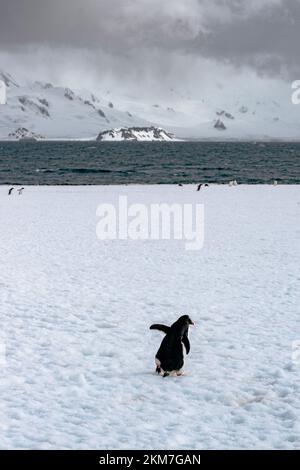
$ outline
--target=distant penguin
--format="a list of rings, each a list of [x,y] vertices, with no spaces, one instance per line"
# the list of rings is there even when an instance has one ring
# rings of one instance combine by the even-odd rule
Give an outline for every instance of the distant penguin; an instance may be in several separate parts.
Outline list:
[[[11,187],[8,192],[9,197],[11,195],[13,190],[14,190],[14,187]]]
[[[197,187],[197,191],[200,191],[203,184],[201,182]]]
[[[156,369],[157,373],[165,377],[171,375],[182,375],[182,369],[184,365],[184,352],[183,347],[184,345],[187,355],[190,350],[190,343],[188,337],[188,330],[190,325],[195,325],[188,315],[181,316],[171,327],[159,324],[154,324],[150,326],[150,329],[160,330],[166,334],[155,357]]]
[[[20,196],[21,194],[22,196],[22,193],[24,189],[24,187],[21,188],[17,190]]]

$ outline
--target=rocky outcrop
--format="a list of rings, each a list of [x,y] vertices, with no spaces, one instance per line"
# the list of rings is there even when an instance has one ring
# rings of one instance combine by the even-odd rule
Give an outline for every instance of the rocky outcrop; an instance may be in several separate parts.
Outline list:
[[[222,111],[218,111],[215,113],[219,116],[223,116],[227,118],[228,119],[234,120],[234,116],[230,113],[225,111],[226,110],[220,110]]]
[[[176,140],[175,136],[161,128],[153,127],[133,127],[114,129],[108,130],[100,133],[97,138],[97,141],[171,141]]]
[[[19,127],[21,128],[16,129],[16,131],[9,133],[8,137],[13,140],[26,141],[36,141],[44,139],[45,137],[41,135],[35,133],[31,131],[24,127]]]
[[[1,71],[0,72],[0,80],[2,80],[5,84],[7,88],[14,87],[19,88],[19,86],[18,84],[9,73],[5,73]]]
[[[226,127],[222,120],[219,119],[215,122],[214,127],[216,129],[222,131],[222,130],[226,130]]]
[[[21,105],[22,110],[24,110],[28,109],[35,112],[37,114],[41,115],[42,117],[49,118],[50,114],[47,108],[48,106],[49,108],[49,104],[48,102],[45,106],[45,103],[42,104],[44,105],[38,104],[37,103],[25,96],[21,96],[20,98],[19,96],[19,102]],[[39,101],[41,104],[42,100],[40,98]]]
[[[71,101],[73,101],[75,98],[75,94],[71,89],[67,88],[66,88],[64,92],[64,97]]]
[[[245,114],[248,112],[248,107],[243,105],[243,106],[240,107],[239,110],[240,113]]]

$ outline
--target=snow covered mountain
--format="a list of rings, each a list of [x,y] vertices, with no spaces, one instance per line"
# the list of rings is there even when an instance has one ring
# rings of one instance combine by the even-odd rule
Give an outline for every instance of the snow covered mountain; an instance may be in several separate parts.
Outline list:
[[[140,97],[112,92],[99,92],[84,90],[75,91],[67,87],[56,86],[51,83],[36,81],[22,83],[6,72],[0,72],[0,79],[6,84],[6,104],[0,105],[0,139],[54,139],[87,140],[96,139],[98,134],[110,130],[100,140],[117,139],[122,140],[127,131],[136,127],[151,128],[162,128],[166,130],[165,135],[161,140],[167,140],[170,133],[181,139],[209,139],[213,140],[240,139],[300,139],[300,106],[296,106],[291,103],[291,91],[289,86],[282,83],[271,94],[266,87],[260,91],[256,89],[230,92],[218,85],[214,90],[193,97],[188,93],[180,92],[172,88],[160,94],[156,102],[148,96]],[[132,133],[131,139],[139,140],[139,135]],[[153,140],[154,136],[145,134],[147,140]]]
[[[172,141],[176,140],[174,135],[168,132],[163,129],[151,126],[153,127],[134,127],[128,128],[114,129],[102,132],[97,136],[97,141],[122,141],[126,140],[133,141]]]
[[[101,130],[118,127],[129,126],[150,126],[150,122],[129,112],[116,109],[113,103],[97,96],[86,90],[76,92],[68,88],[57,87],[50,83],[37,82],[21,85],[7,73],[0,72],[0,78],[6,85],[7,104],[0,106],[0,139],[16,140],[25,138],[48,139],[95,139]]]

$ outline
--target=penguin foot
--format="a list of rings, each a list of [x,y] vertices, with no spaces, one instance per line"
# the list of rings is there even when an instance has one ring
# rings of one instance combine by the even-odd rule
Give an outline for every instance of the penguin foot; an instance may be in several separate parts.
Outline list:
[[[170,371],[172,372],[168,371],[166,372],[162,371],[161,375],[164,377],[168,377],[167,376],[171,377],[175,377],[182,376],[184,375],[184,371],[180,370],[176,371]]]
[[[156,368],[156,373],[159,374],[161,373],[161,369],[158,365]]]

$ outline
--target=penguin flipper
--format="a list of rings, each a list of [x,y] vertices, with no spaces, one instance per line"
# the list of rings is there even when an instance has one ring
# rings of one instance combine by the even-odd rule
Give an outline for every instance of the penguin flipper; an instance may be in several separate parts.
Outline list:
[[[166,326],[167,325],[158,324],[154,324],[150,326],[150,329],[155,330],[153,329],[158,330],[164,332],[166,334],[168,334],[170,330],[170,327]]]
[[[190,343],[187,335],[185,335],[187,334],[183,335],[182,339],[182,343],[184,344],[186,350],[186,354],[188,355],[190,350]]]

